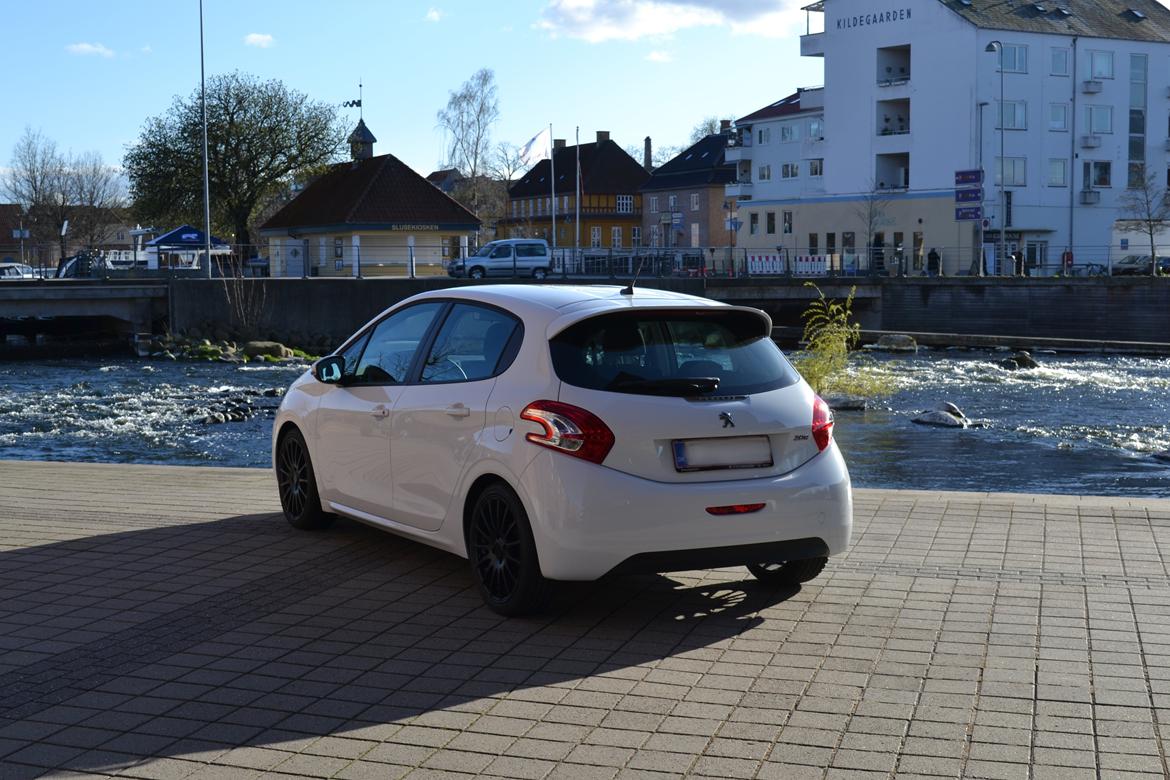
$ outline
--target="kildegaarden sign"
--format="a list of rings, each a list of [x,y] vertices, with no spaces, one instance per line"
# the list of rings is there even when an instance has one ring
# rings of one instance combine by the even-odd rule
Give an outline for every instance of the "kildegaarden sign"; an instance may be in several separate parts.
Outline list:
[[[907,8],[897,9],[841,18],[836,20],[836,29],[841,30],[907,20],[911,19],[911,9]]]

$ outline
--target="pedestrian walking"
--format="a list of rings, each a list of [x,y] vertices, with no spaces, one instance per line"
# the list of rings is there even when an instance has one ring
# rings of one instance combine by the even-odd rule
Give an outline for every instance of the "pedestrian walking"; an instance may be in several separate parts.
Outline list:
[[[927,256],[927,272],[930,277],[935,277],[940,275],[941,267],[941,258],[937,248],[932,247]]]

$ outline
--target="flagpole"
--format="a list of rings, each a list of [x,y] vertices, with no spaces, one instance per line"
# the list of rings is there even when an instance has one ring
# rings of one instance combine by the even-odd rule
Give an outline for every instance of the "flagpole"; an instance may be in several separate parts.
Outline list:
[[[577,126],[575,132],[575,149],[576,153],[575,182],[575,225],[574,262],[580,255],[580,211],[581,189],[581,172],[579,156],[580,143],[579,138],[579,126]]]
[[[551,201],[550,222],[551,244],[553,252],[553,257],[555,257],[557,245],[556,240],[556,191],[555,184],[556,180],[555,169],[555,142],[553,139],[552,126],[550,122],[549,127],[549,132],[550,150],[549,154],[550,164],[550,177]]]

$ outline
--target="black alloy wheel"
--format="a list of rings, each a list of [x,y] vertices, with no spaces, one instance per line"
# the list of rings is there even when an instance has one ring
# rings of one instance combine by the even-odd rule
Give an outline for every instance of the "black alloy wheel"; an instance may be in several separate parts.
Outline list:
[[[328,526],[333,520],[333,516],[322,511],[312,465],[307,446],[301,433],[295,429],[290,431],[281,439],[277,449],[276,468],[279,495],[284,515],[292,526],[299,529],[318,529]]]
[[[767,563],[761,564],[748,564],[747,568],[760,582],[770,585],[796,586],[816,578],[823,570],[827,562],[827,557],[819,557],[803,560]]]
[[[474,578],[487,606],[503,616],[518,616],[535,611],[543,602],[547,583],[541,574],[535,545],[525,511],[516,495],[504,485],[497,483],[486,488],[478,497],[470,514],[467,533],[468,556]]]

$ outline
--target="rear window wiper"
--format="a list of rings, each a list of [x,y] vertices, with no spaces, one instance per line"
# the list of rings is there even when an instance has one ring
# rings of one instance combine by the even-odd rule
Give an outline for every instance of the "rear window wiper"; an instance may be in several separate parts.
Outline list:
[[[679,377],[675,378],[646,379],[628,378],[619,378],[609,383],[606,389],[612,391],[636,391],[649,395],[678,396],[687,396],[707,394],[713,392],[718,388],[720,381],[719,377]]]

